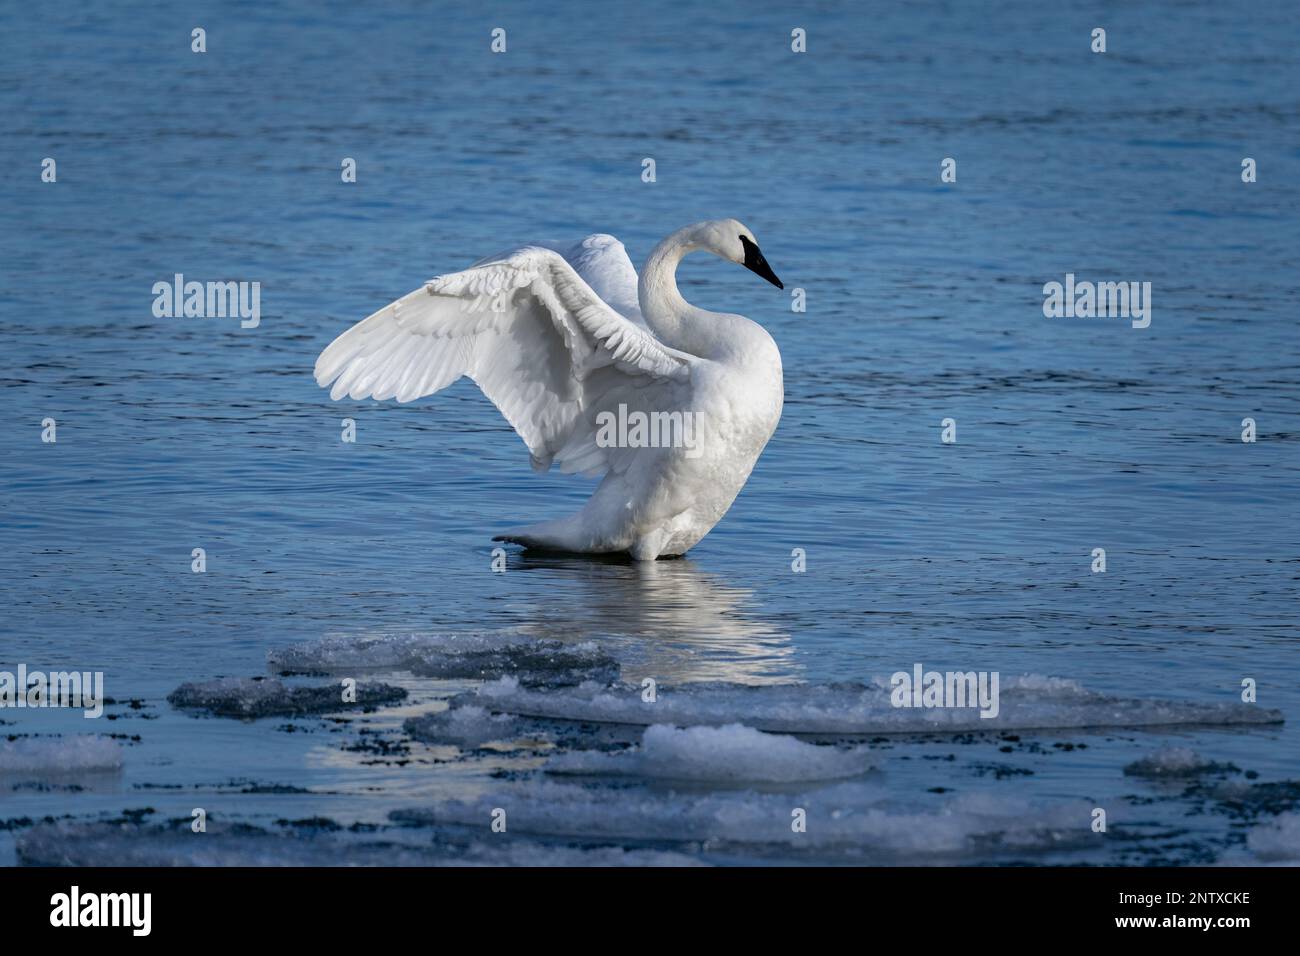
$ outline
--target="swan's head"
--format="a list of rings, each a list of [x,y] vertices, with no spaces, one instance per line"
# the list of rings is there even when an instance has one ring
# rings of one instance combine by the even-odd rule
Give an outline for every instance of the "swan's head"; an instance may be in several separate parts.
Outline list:
[[[762,254],[752,231],[735,219],[724,219],[700,223],[697,227],[696,240],[700,248],[707,250],[725,259],[742,265],[781,289],[785,288]]]

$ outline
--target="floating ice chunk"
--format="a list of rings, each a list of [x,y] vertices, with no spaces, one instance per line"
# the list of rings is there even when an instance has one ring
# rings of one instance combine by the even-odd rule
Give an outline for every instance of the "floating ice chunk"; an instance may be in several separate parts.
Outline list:
[[[453,744],[464,749],[477,749],[488,743],[506,743],[525,748],[546,749],[557,747],[593,750],[626,748],[640,737],[636,730],[611,724],[600,726],[570,721],[547,721],[504,714],[495,714],[479,706],[469,704],[408,719],[403,728],[409,735],[428,744]]]
[[[595,726],[568,721],[546,721],[497,713],[470,704],[408,719],[403,728],[413,739],[432,744],[451,744],[470,750],[479,748],[488,743],[507,743],[525,747],[561,747],[587,750],[622,749],[637,741],[639,735],[632,730],[618,726]]]
[[[658,722],[682,726],[742,723],[757,730],[806,734],[849,735],[1107,727],[1143,727],[1282,723],[1282,712],[1236,702],[1198,702],[1116,697],[1088,691],[1073,681],[1032,675],[1002,679],[998,716],[984,719],[977,708],[917,708],[892,706],[888,683],[808,685],[797,684],[756,686],[722,683],[694,683],[673,688],[659,687],[655,703],[643,702],[640,688],[624,684],[606,686],[593,682],[540,693],[506,676],[452,702],[472,704],[497,712],[531,717],[647,726]]]
[[[477,748],[488,742],[507,740],[520,734],[520,723],[512,716],[505,714],[493,714],[483,708],[469,705],[409,719],[404,724],[405,731],[416,739],[430,743],[451,744],[470,749]]]
[[[512,630],[508,632],[361,636],[333,636],[268,652],[269,667],[276,673],[346,675],[379,671],[408,670],[420,676],[447,679],[492,679],[514,675],[526,686],[558,686],[592,680],[608,683],[618,678],[619,664],[593,642],[567,644],[559,641],[538,639]]]
[[[1221,768],[1226,769],[1225,765],[1218,765],[1187,748],[1167,747],[1158,750],[1145,757],[1126,765],[1123,771],[1126,775],[1158,778],[1165,777],[1186,777]]]
[[[167,697],[172,706],[205,710],[217,716],[249,718],[324,713],[396,703],[406,698],[407,693],[404,689],[378,683],[357,683],[354,702],[345,702],[342,683],[319,686],[290,686],[279,680],[262,678],[220,678],[204,682],[183,684]]]
[[[119,744],[111,738],[95,735],[77,735],[69,737],[32,737],[0,742],[0,775],[61,775],[121,769],[123,761],[123,751]]]
[[[193,835],[187,826],[119,824],[43,824],[17,836],[16,844],[19,860],[26,865],[103,867],[244,866],[659,866],[702,865],[696,858],[678,853],[610,847],[583,848],[512,839],[498,839],[457,844],[413,845],[345,834],[286,835],[247,825],[232,827],[210,822],[204,835]]]
[[[1253,819],[1288,812],[1300,805],[1300,780],[1285,780],[1250,783],[1242,780],[1235,780],[1199,787],[1200,792],[1219,803],[1222,810],[1239,819]]]
[[[584,751],[559,755],[548,762],[544,770],[556,774],[625,775],[673,780],[708,781],[789,782],[845,778],[860,775],[875,766],[867,747],[859,747],[846,750],[806,743],[787,736],[768,734],[737,723],[720,727],[698,726],[681,729],[666,725],[653,725],[646,729],[639,749],[610,753]]]
[[[747,791],[717,791],[706,793],[666,793],[640,788],[591,788],[545,780],[519,782],[468,801],[443,801],[433,806],[392,811],[389,818],[408,825],[456,826],[488,829],[495,809],[505,809],[508,832],[584,839],[692,843],[766,845],[786,852],[802,850],[835,851],[866,861],[904,863],[920,859],[985,857],[1000,850],[1015,853],[1060,849],[1093,840],[1089,802],[1077,800],[1046,806],[985,794],[962,795],[944,801],[937,798],[931,812],[891,803],[884,787],[852,781],[797,795]],[[806,826],[802,832],[792,824],[800,810],[806,814]]]
[[[1292,812],[1282,814],[1274,819],[1251,830],[1247,837],[1247,847],[1259,860],[1267,862],[1292,861],[1300,864],[1300,814]]]

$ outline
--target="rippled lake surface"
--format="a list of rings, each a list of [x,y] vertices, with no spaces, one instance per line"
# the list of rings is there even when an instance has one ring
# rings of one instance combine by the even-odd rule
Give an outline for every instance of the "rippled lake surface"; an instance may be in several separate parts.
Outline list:
[[[1067,11],[1036,3],[775,6],[670,2],[652,5],[500,4],[488,16],[342,4],[232,4],[212,13],[56,4],[0,14],[3,393],[0,669],[102,671],[111,703],[98,721],[67,710],[0,709],[0,862],[633,862],[1104,863],[1293,862],[1300,858],[1298,575],[1300,36],[1294,6],[1149,3]],[[471,382],[409,405],[329,401],[310,375],[315,356],[337,333],[425,280],[519,242],[613,232],[638,264],[661,237],[684,223],[727,215],[754,227],[786,293],[709,256],[684,262],[678,279],[688,301],[759,320],[782,348],[787,403],[779,428],[727,518],[685,558],[651,565],[510,553],[505,574],[491,571],[492,533],[579,508],[591,482],[530,472],[524,446]],[[183,683],[268,676],[280,668],[290,688],[354,677],[406,690],[406,698],[372,708],[235,719],[167,702]],[[1001,674],[1004,708],[995,720],[892,709],[878,683],[915,666]],[[186,279],[260,281],[262,321],[153,317],[153,283]],[[1042,286],[1065,278],[1151,282],[1151,320],[1044,318]],[[220,685],[237,706],[288,700],[260,682]],[[507,29],[507,53],[488,52],[493,26]],[[207,837],[190,834],[193,808],[207,811]],[[794,27],[807,29],[808,53],[789,51]],[[193,27],[207,29],[207,53],[190,52]],[[340,182],[342,158],[356,159],[357,183]],[[356,444],[339,441],[343,417],[356,419]],[[1107,53],[1088,49],[1096,26],[1107,28]],[[957,160],[957,182],[939,182],[943,158]],[[57,183],[40,181],[43,158],[57,160]],[[206,573],[191,573],[192,549],[206,549]]]

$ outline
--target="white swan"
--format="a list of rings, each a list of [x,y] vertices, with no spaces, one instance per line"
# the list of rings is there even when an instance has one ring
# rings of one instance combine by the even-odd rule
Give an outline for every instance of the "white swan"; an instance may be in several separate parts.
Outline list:
[[[676,288],[675,269],[684,255],[700,249],[745,266],[782,289],[748,228],[733,219],[697,223],[674,232],[651,251],[639,279],[621,242],[609,235],[595,234],[566,249],[531,244],[432,280],[344,332],[320,354],[314,369],[318,384],[332,387],[331,398],[413,401],[469,375],[525,441],[537,470],[557,462],[563,472],[605,476],[585,506],[575,515],[510,531],[495,538],[541,549],[586,553],[627,552],[640,561],[682,554],[703,538],[729,509],[778,423],[784,401],[779,349],[764,328],[739,315],[709,312],[689,305]]]

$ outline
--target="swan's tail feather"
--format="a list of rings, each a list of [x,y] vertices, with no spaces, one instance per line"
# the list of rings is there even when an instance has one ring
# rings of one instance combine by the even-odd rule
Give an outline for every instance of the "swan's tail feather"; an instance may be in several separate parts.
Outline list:
[[[538,547],[537,539],[520,531],[514,531],[493,536],[492,541],[497,542],[504,542],[517,544],[527,547]]]
[[[606,553],[624,550],[611,542],[605,542],[583,529],[581,521],[582,513],[570,517],[547,521],[508,530],[495,536],[493,540],[518,544],[529,549],[566,553]]]
[[[546,550],[565,550],[571,546],[568,535],[564,534],[559,526],[563,522],[549,521],[508,530],[493,537],[492,541],[502,541],[521,545],[527,548]]]

